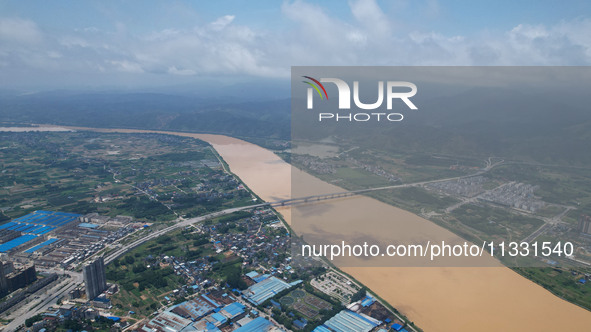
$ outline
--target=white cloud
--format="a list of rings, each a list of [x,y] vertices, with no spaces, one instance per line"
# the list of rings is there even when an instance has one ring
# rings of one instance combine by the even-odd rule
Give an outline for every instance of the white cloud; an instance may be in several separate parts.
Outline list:
[[[383,38],[392,33],[390,23],[388,19],[381,9],[374,0],[358,0],[350,3],[351,10],[353,15],[359,24],[365,28],[371,34],[379,38]]]
[[[231,24],[235,17],[234,15],[226,15],[219,18],[210,24],[210,26],[213,30],[218,31],[223,29],[230,24]]]
[[[591,19],[579,19],[568,22],[562,22],[552,26],[519,24],[501,37],[485,39],[480,42],[482,47],[491,49],[496,56],[492,64],[510,65],[591,65],[591,38],[581,31],[591,31]],[[473,43],[476,47],[479,45]]]
[[[548,37],[549,33],[543,25],[537,25],[535,26],[529,25],[520,24],[510,31],[510,35],[523,37],[528,39],[543,38]]]
[[[90,43],[86,40],[83,38],[75,36],[65,36],[59,39],[59,44],[66,47],[70,48],[75,47],[81,47],[83,48],[90,47]]]
[[[116,68],[116,70],[123,72],[132,73],[143,73],[144,71],[139,63],[132,62],[125,60],[110,60],[112,61],[107,61]]]
[[[186,28],[170,27],[156,31],[137,32],[121,23],[115,23],[111,29],[86,27],[59,34],[43,33],[33,21],[16,18],[0,18],[0,66],[25,70],[78,73],[82,79],[87,72],[116,77],[118,73],[136,74],[141,84],[143,75],[152,74],[161,77],[170,76],[170,83],[180,76],[223,75],[249,75],[267,77],[288,77],[291,65],[591,65],[591,19],[578,19],[550,25],[535,25],[519,24],[503,33],[477,32],[464,36],[448,35],[435,31],[416,30],[404,33],[395,29],[401,25],[385,13],[374,0],[352,0],[349,4],[353,20],[342,20],[317,4],[298,0],[281,4],[281,13],[289,23],[277,28],[241,25],[234,15],[227,15]],[[435,15],[439,12],[438,2],[434,1],[429,4]]]
[[[27,44],[34,43],[41,41],[42,35],[37,26],[33,21],[16,18],[0,18],[0,40]]]

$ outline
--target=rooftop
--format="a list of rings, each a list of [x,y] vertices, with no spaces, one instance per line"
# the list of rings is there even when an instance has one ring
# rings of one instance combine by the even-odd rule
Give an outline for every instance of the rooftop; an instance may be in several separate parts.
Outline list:
[[[255,332],[276,331],[283,331],[276,327],[269,321],[266,319],[262,317],[258,317],[241,327],[235,330],[235,332]]]
[[[232,319],[238,316],[243,313],[244,313],[245,306],[243,304],[236,302],[230,304],[223,308],[223,309],[219,312],[230,319]]]
[[[183,317],[188,318],[195,319],[199,319],[213,311],[216,308],[211,303],[199,297],[193,299],[182,303],[178,305],[171,308],[170,311]]]
[[[338,332],[369,332],[374,328],[381,324],[381,322],[365,315],[356,313],[347,310],[343,310],[322,325],[322,326],[330,328],[330,330],[326,329],[321,329],[317,328],[313,331],[318,332],[324,332],[332,330]]]
[[[191,323],[192,321],[181,317],[171,312],[165,311],[160,314],[151,320],[141,328],[141,331],[150,332],[164,332],[179,331]]]
[[[290,284],[286,283],[286,282],[275,277],[270,277],[265,280],[253,285],[243,292],[244,297],[257,306],[278,293],[286,289],[290,288]]]
[[[7,252],[10,250],[19,246],[36,238],[37,236],[29,234],[27,234],[21,236],[17,238],[4,243],[0,245],[0,252],[5,253],[3,252]]]

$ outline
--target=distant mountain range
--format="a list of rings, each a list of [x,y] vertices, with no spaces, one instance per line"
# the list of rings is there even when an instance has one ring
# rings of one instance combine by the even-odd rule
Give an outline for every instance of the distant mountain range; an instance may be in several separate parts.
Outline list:
[[[40,123],[85,126],[170,130],[215,133],[246,137],[268,137],[290,139],[290,128],[289,115],[290,103],[288,98],[272,100],[261,100],[257,97],[242,98],[243,102],[236,102],[241,97],[231,96],[227,97],[219,96],[202,97],[201,95],[156,93],[152,92],[86,92],[55,91],[31,94],[16,94],[0,93],[0,118],[4,121],[28,123]]]
[[[226,89],[203,88],[196,94],[189,86],[179,90],[113,92],[109,91],[93,92],[58,91],[26,94],[0,90],[0,120],[7,122],[60,124],[68,125],[168,130],[225,134],[240,137],[291,139],[291,121],[297,121],[294,134],[299,138],[320,139],[330,136],[346,136],[358,142],[379,142],[384,149],[396,152],[415,151],[477,156],[495,156],[532,161],[584,165],[591,164],[591,115],[587,96],[560,98],[542,93],[534,93],[496,88],[475,88],[449,95],[429,98],[424,95],[413,97],[420,110],[404,112],[405,120],[399,123],[385,123],[370,128],[357,124],[319,124],[310,116],[292,118],[290,112],[289,86],[281,85],[258,86],[250,84],[239,84]]]

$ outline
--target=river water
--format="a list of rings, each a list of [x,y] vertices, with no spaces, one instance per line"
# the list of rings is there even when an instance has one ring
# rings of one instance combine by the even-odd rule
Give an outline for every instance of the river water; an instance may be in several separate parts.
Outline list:
[[[505,267],[467,267],[463,268],[437,267],[343,267],[343,271],[354,277],[396,308],[426,331],[591,331],[591,312],[558,298],[543,288]],[[292,168],[272,152],[253,144],[227,136],[170,132],[158,132],[175,135],[198,138],[209,142],[225,160],[233,173],[240,177],[245,184],[264,200],[272,201],[291,197],[291,184]],[[376,201],[371,203],[393,216],[400,222],[417,224],[425,232],[447,232],[436,225],[409,212]],[[325,220],[340,220],[355,212],[356,205],[349,202],[338,201],[327,204],[340,204],[337,209],[323,210]],[[317,194],[334,192],[339,188],[293,169],[297,177],[307,178]],[[157,131],[63,127],[69,129],[108,132],[143,133]],[[282,208],[278,210],[291,224],[291,212],[289,208]],[[364,197],[359,199],[374,200]]]

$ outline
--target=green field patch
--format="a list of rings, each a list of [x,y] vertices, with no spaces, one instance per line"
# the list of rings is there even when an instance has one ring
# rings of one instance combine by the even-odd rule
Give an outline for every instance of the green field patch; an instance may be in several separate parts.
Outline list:
[[[404,188],[380,191],[370,193],[369,195],[389,204],[401,207],[414,212],[420,212],[423,210],[433,211],[442,210],[460,201],[449,196],[440,195],[432,193],[422,188],[414,187],[410,187],[408,188]]]
[[[364,188],[379,186],[383,186],[387,181],[386,179],[375,175],[360,168],[338,168],[333,176],[344,180],[348,183]]]

